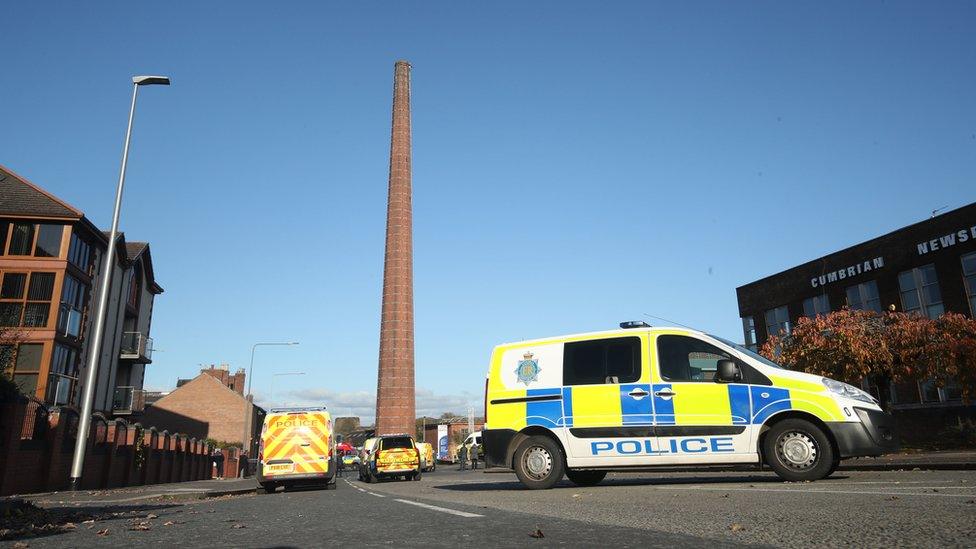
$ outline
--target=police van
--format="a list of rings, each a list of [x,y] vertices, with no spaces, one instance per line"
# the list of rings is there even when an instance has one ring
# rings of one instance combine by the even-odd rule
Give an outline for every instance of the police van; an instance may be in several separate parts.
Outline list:
[[[642,322],[624,322],[619,330],[573,335],[498,345],[493,351],[486,382],[486,423],[482,434],[487,467],[511,468],[527,488],[549,489],[565,475],[577,485],[596,485],[611,471],[653,467],[765,463],[783,479],[793,481],[815,480],[831,475],[843,458],[880,455],[896,448],[889,417],[870,394],[850,385],[823,377],[788,370],[740,345],[688,328],[652,327]]]
[[[317,484],[322,485],[327,489],[335,489],[338,458],[331,417],[326,407],[281,408],[269,410],[262,427],[257,476],[257,481],[265,493],[274,493],[278,486]]]

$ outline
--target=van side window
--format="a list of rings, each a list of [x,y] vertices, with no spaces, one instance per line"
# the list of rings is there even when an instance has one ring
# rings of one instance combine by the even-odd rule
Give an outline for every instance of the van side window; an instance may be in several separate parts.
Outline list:
[[[641,371],[640,337],[624,337],[599,340],[566,343],[564,349],[564,366],[563,379],[565,385],[579,385],[613,383],[630,383],[639,380]]]
[[[710,344],[691,337],[675,335],[662,335],[657,338],[657,346],[658,352],[657,361],[662,379],[670,381],[699,381],[712,382],[717,369],[717,361],[725,359],[733,359],[729,354]]]

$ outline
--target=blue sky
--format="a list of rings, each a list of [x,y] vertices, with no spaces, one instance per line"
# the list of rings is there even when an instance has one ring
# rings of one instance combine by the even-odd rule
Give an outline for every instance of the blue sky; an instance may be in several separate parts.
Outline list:
[[[416,351],[419,412],[434,413],[479,405],[491,346],[506,341],[609,328],[649,313],[741,341],[735,287],[927,217],[934,208],[962,206],[976,199],[976,8],[970,2],[752,3],[624,3],[516,2],[474,6],[451,2],[374,2],[353,8],[319,2],[255,3],[3,2],[4,46],[0,51],[0,162],[81,209],[98,225],[108,227],[133,74],[167,74],[174,80],[171,88],[147,88],[140,93],[122,221],[129,240],[150,240],[158,280],[167,291],[156,300],[152,332],[158,348],[146,385],[164,390],[211,362],[246,368],[254,341],[299,340],[299,347],[258,348],[254,392],[267,403],[273,373],[304,371],[306,375],[274,378],[276,403],[325,401],[341,412],[371,416],[376,376],[393,64],[400,57],[412,62]]]

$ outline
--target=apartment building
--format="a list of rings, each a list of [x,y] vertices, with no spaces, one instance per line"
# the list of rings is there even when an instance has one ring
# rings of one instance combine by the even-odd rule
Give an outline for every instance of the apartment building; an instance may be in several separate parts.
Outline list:
[[[97,297],[96,287],[105,264],[109,236],[98,228],[79,210],[8,169],[0,165],[0,337],[7,363],[0,365],[25,394],[31,394],[51,405],[79,405],[81,384],[88,363]],[[145,367],[151,363],[152,341],[150,334],[153,301],[163,290],[155,280],[148,242],[127,242],[123,234],[115,241],[116,255],[103,343],[96,383],[94,410],[113,415],[132,415],[141,412]]]

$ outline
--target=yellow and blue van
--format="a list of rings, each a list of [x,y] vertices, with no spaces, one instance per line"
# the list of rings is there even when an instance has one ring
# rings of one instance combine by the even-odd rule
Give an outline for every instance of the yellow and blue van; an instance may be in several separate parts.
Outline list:
[[[493,351],[486,382],[486,423],[482,434],[487,467],[511,468],[528,488],[550,488],[565,475],[577,485],[597,485],[609,471],[665,466],[767,464],[783,479],[794,481],[821,479],[833,473],[842,458],[879,455],[896,449],[890,419],[871,395],[851,385],[815,375],[790,371],[736,343],[687,328],[652,327],[642,322],[624,322],[619,330],[573,335],[498,345]]]

